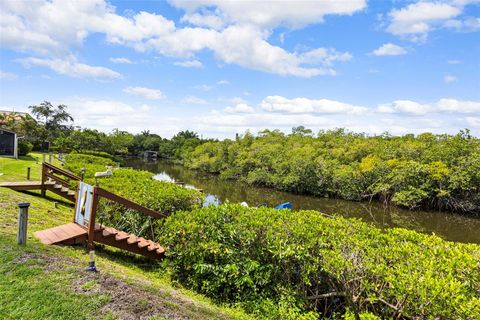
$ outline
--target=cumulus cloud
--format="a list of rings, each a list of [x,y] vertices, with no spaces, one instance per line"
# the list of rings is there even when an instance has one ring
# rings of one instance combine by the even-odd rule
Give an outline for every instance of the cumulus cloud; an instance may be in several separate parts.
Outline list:
[[[163,98],[163,95],[161,91],[157,89],[154,89],[142,87],[138,87],[138,86],[134,87],[130,86],[122,90],[126,93],[130,95],[138,96],[151,100],[158,100]]]
[[[302,97],[290,99],[280,96],[266,96],[259,105],[264,110],[270,112],[274,112],[296,114],[308,113],[319,114],[324,114],[345,113],[356,114],[365,112],[369,109],[361,106],[357,106],[333,100],[325,99],[311,99]]]
[[[273,29],[281,25],[296,28],[312,23],[321,23],[325,15],[350,15],[366,7],[365,0],[338,1],[328,0],[305,2],[300,6],[294,2],[271,2],[259,3],[253,6],[248,2],[239,1],[187,2],[171,2],[187,12],[182,21],[191,25],[184,27],[179,27],[172,21],[158,14],[143,11],[127,17],[117,14],[114,7],[101,0],[69,1],[53,0],[30,2],[1,2],[0,31],[2,46],[16,50],[35,52],[43,55],[61,57],[69,53],[71,48],[81,46],[87,37],[94,32],[104,34],[107,42],[117,45],[128,46],[140,52],[153,51],[168,57],[188,59],[191,63],[177,61],[177,65],[195,67],[200,66],[194,55],[204,50],[210,50],[216,58],[228,64],[234,64],[250,69],[287,76],[310,77],[335,74],[332,64],[336,62],[348,61],[352,55],[347,52],[338,52],[331,48],[315,48],[303,53],[291,52],[269,43],[268,39]]]
[[[386,43],[381,46],[372,52],[373,55],[378,56],[392,56],[403,55],[407,53],[407,52],[403,47],[390,43]]]
[[[108,68],[99,66],[92,66],[78,62],[74,57],[71,56],[65,59],[56,59],[38,58],[32,57],[15,60],[28,68],[33,65],[46,67],[52,70],[58,74],[79,78],[92,78],[100,80],[109,80],[121,78],[121,74]]]
[[[280,25],[292,28],[299,28],[312,23],[318,23],[323,21],[324,16],[329,15],[350,15],[366,8],[366,0],[351,0],[347,1],[329,0],[317,0],[302,2],[301,6],[295,1],[270,1],[258,2],[253,5],[248,1],[199,0],[195,1],[169,0],[169,2],[176,7],[185,10],[187,14],[184,20],[196,25],[208,25],[211,27],[221,28],[225,24],[249,24],[261,27],[274,27]]]
[[[109,60],[114,63],[119,64],[133,64],[133,63],[130,59],[122,57],[116,58],[111,57]]]
[[[425,115],[431,113],[447,113],[470,114],[480,113],[480,101],[472,101],[444,98],[430,104],[427,104],[409,100],[397,100],[386,104],[382,104],[377,107],[377,111],[381,113],[402,113],[416,115]]]
[[[480,29],[480,19],[472,17],[463,18],[459,18],[462,14],[466,5],[480,2],[477,0],[461,0],[445,1],[422,0],[412,3],[402,8],[393,10],[389,12],[390,23],[387,28],[387,31],[395,35],[404,36],[414,41],[425,41],[429,32],[439,28],[452,28],[463,31],[474,31]]]
[[[177,66],[188,68],[202,68],[203,66],[202,62],[201,62],[198,60],[185,60],[187,61],[182,61],[174,62],[174,65]]]

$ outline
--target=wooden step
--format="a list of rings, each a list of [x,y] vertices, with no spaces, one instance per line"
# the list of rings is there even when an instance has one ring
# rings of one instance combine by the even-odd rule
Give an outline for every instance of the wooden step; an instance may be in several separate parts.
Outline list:
[[[127,243],[130,245],[136,244],[141,241],[140,240],[139,237],[138,237],[134,235],[130,235],[129,239],[128,237],[127,239]]]
[[[115,236],[115,240],[118,241],[122,241],[129,238],[130,236],[131,235],[127,233],[122,231],[119,231],[117,235]]]
[[[115,236],[117,235],[119,231],[115,229],[107,227],[105,227],[102,233],[102,236],[106,238]]]

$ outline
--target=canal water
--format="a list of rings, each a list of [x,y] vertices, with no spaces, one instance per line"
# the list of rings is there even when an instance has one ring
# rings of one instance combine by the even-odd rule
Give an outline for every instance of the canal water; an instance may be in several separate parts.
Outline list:
[[[156,161],[140,159],[128,159],[126,165],[138,169],[147,170],[156,174],[155,179],[167,181],[183,182],[190,186],[203,190],[206,196],[206,203],[221,203],[228,201],[235,203],[247,202],[249,206],[255,206],[266,205],[272,207],[288,201],[292,203],[294,210],[306,209],[319,211],[326,214],[337,214],[347,217],[360,218],[365,221],[373,223],[382,228],[401,227],[415,230],[426,233],[434,233],[448,240],[469,243],[480,243],[480,219],[457,214],[429,211],[411,211],[391,206],[386,206],[380,203],[356,202],[293,194],[268,188],[255,187],[236,181],[225,181],[215,175],[207,174],[188,169],[182,166],[163,161]]]

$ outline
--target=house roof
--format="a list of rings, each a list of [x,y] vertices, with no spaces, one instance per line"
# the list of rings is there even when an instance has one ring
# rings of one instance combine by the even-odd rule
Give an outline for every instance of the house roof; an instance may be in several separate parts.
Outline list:
[[[16,132],[5,128],[0,126],[0,131],[11,133],[15,134],[16,136]]]

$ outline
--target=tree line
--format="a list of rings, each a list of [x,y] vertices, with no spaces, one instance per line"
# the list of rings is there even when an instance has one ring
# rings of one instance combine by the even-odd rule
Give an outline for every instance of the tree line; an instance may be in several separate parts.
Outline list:
[[[39,151],[55,151],[68,153],[73,152],[105,152],[111,155],[130,156],[142,155],[146,150],[157,151],[160,157],[171,159],[181,159],[182,155],[194,150],[199,145],[209,140],[200,139],[197,133],[188,130],[179,132],[170,139],[163,138],[146,130],[138,134],[134,134],[117,129],[112,130],[109,134],[94,129],[74,127],[74,119],[65,105],[53,106],[48,100],[36,105],[29,107],[31,115],[15,114],[0,114],[0,122],[3,126],[16,132],[22,137],[19,141],[19,155],[25,155],[32,150]]]
[[[134,134],[116,129],[109,133],[87,128],[80,129],[73,126],[73,118],[64,105],[54,106],[46,101],[36,106],[29,106],[33,117],[28,116],[22,121],[3,119],[2,123],[22,136],[20,153],[27,153],[31,150],[52,150],[61,152],[92,153],[106,152],[111,155],[137,156],[148,150],[157,151],[159,157],[169,159],[182,164],[189,168],[219,175],[223,178],[240,180],[249,184],[270,187],[296,193],[358,201],[365,200],[374,200],[414,209],[420,208],[480,214],[480,139],[471,135],[467,128],[455,135],[424,133],[416,136],[409,134],[399,137],[387,133],[371,136],[361,133],[355,133],[342,129],[315,132],[302,126],[294,127],[289,135],[277,130],[264,130],[255,135],[248,132],[233,139],[217,140],[199,138],[198,134],[188,130],[179,132],[170,139],[163,138],[148,131]]]
[[[364,200],[376,200],[413,209],[422,208],[474,213],[480,213],[480,139],[473,137],[467,129],[455,135],[424,133],[417,136],[410,134],[399,137],[387,134],[369,136],[340,129],[319,132],[315,134],[304,127],[295,127],[289,135],[276,130],[265,130],[256,135],[248,132],[234,140],[212,141],[201,144],[192,152],[184,154],[183,163],[189,168],[222,175],[223,178],[240,180],[250,184],[276,188],[290,192],[359,201]]]

